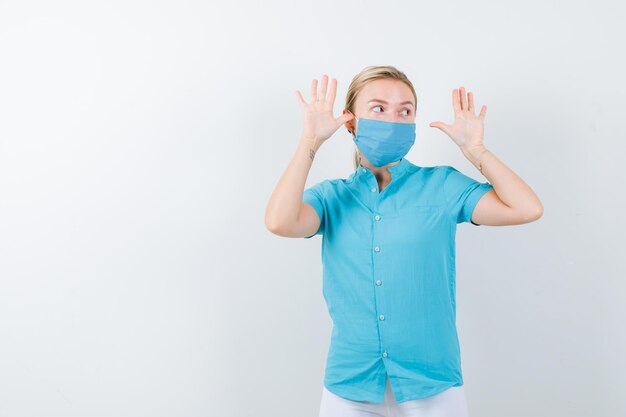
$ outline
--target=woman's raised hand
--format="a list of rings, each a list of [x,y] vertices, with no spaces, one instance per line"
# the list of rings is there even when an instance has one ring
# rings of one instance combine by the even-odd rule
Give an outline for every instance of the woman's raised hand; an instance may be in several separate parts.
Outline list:
[[[351,113],[346,113],[336,118],[333,115],[333,109],[336,93],[337,81],[334,77],[331,82],[330,88],[327,95],[328,80],[328,76],[323,74],[320,92],[317,91],[318,82],[315,78],[311,84],[311,101],[308,103],[304,100],[299,90],[296,90],[296,95],[300,105],[304,113],[303,137],[313,140],[323,142],[335,133],[340,126],[354,117]]]
[[[454,122],[450,125],[440,121],[433,122],[428,126],[438,128],[448,135],[459,147],[466,149],[483,145],[484,125],[484,120],[486,113],[486,105],[482,106],[481,111],[479,115],[475,115],[473,96],[469,91],[466,98],[464,86],[459,89],[453,89],[452,96],[454,115]]]

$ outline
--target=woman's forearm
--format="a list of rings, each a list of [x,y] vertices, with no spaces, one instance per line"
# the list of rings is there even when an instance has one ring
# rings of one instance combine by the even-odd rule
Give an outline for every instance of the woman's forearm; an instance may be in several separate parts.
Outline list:
[[[292,158],[286,169],[280,178],[270,198],[266,209],[265,218],[266,227],[270,230],[277,231],[284,227],[297,222],[307,177],[317,152],[321,145],[322,141],[316,138],[310,138],[302,135]]]
[[[467,149],[461,148],[463,153],[470,162],[478,169],[480,168],[481,172],[493,187],[499,198],[508,206],[519,212],[528,213],[532,215],[541,215],[543,208],[542,204],[538,197],[534,192],[523,180],[523,179],[501,161],[489,150],[483,145]]]
[[[290,231],[293,225],[298,231],[297,235],[302,235],[302,231],[307,232],[316,224],[312,219],[299,219],[302,204],[306,180],[316,154],[322,143],[334,134],[340,126],[355,117],[350,113],[345,113],[335,118],[333,114],[333,107],[336,94],[337,80],[333,78],[328,87],[328,75],[323,75],[322,84],[318,95],[317,79],[311,82],[311,102],[306,102],[299,90],[296,90],[296,96],[304,115],[303,129],[295,153],[285,171],[279,180],[270,198],[266,208],[265,219],[266,226],[270,231],[283,236],[286,230],[290,236],[295,234]],[[302,220],[307,223],[301,227],[297,224]]]

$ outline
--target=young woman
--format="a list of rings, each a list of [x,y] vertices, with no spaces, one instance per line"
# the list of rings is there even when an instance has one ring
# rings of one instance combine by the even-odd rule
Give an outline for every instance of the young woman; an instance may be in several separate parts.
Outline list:
[[[317,80],[311,81],[311,99],[307,103],[297,89],[296,95],[304,114],[304,126],[296,152],[272,194],[266,210],[265,222],[268,229],[278,236],[307,238],[322,234],[323,293],[333,325],[324,379],[320,417],[381,416],[437,416],[462,417],[468,415],[462,378],[460,350],[456,329],[455,278],[455,235],[458,222],[497,226],[523,224],[539,219],[543,212],[542,204],[530,187],[484,146],[483,136],[486,105],[475,115],[473,94],[462,87],[452,91],[454,123],[433,122],[429,125],[445,132],[488,182],[476,181],[450,166],[421,167],[404,158],[415,141],[415,117],[417,98],[413,85],[401,71],[391,66],[369,66],[355,76],[349,86],[343,114],[335,119],[333,112],[337,81],[323,76],[319,93]],[[352,135],[355,146],[354,171],[347,178],[327,179],[304,189],[308,173],[319,148],[343,124]]]

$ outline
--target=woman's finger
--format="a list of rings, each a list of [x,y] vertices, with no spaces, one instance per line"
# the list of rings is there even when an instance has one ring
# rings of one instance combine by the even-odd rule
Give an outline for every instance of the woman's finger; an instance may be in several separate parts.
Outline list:
[[[335,119],[336,123],[337,123],[336,128],[338,129],[342,125],[353,118],[353,115],[350,113],[345,113]]]
[[[326,98],[327,87],[328,83],[328,77],[325,73],[322,78],[322,83],[320,91],[320,93],[318,96],[318,100],[323,102]]]
[[[474,111],[473,94],[474,93],[468,92],[468,110],[473,113]]]
[[[453,109],[455,113],[460,112],[461,108],[460,105],[459,92],[457,89],[453,89],[452,97]]]
[[[460,88],[461,102],[461,106],[462,110],[467,110],[467,101],[465,88],[461,86]]]
[[[330,89],[328,95],[326,99],[327,102],[332,105],[333,104],[336,97],[337,81],[334,77],[331,82]]]
[[[317,101],[317,79],[313,79],[311,85],[310,94],[311,98],[311,102]]]
[[[296,90],[296,97],[298,101],[301,108],[304,109],[306,105],[306,103],[303,98],[299,90]]]
[[[484,120],[487,110],[487,109],[486,105],[483,105],[481,111],[479,115],[480,118]]]
[[[436,122],[431,122],[428,127],[432,127],[440,129],[440,130],[449,135],[450,135],[450,128],[451,126],[443,122],[439,121],[434,121]]]

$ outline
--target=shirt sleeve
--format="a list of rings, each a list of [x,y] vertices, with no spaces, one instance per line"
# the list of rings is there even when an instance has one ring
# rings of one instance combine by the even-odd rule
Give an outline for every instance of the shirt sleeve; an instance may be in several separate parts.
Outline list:
[[[323,234],[325,223],[325,218],[324,214],[325,210],[325,196],[323,190],[323,181],[322,181],[304,190],[302,200],[310,205],[314,208],[318,215],[320,219],[320,225],[316,233],[312,235],[303,237],[307,239],[319,234],[319,235]]]
[[[481,226],[471,220],[471,216],[476,205],[482,196],[494,187],[487,182],[480,182],[470,177],[463,174],[453,167],[447,165],[443,187],[446,203],[457,223],[468,222],[476,226]]]

